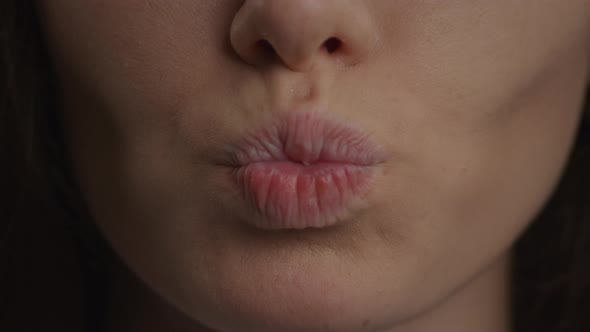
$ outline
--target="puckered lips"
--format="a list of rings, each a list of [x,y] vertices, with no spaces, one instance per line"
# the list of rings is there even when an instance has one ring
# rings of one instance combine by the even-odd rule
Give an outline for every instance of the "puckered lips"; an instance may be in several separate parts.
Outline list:
[[[356,209],[360,208],[363,197],[370,189],[376,166],[386,160],[386,156],[381,146],[372,141],[368,134],[341,121],[320,112],[292,112],[279,115],[269,125],[249,131],[226,147],[231,155],[233,171],[233,181],[242,193],[243,198],[257,213],[258,217],[246,221],[256,227],[267,230],[280,229],[296,229],[328,227],[344,220]]]

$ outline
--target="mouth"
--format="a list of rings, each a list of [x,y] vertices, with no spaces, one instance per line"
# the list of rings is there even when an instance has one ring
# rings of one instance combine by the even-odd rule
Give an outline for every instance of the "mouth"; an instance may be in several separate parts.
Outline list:
[[[331,226],[349,219],[353,213],[366,206],[364,199],[372,186],[377,166],[388,158],[382,147],[371,140],[368,133],[320,112],[292,112],[279,115],[268,125],[253,129],[225,146],[231,161],[232,181],[242,194],[242,198],[255,213],[256,217],[245,219],[248,224],[265,230],[320,228]]]

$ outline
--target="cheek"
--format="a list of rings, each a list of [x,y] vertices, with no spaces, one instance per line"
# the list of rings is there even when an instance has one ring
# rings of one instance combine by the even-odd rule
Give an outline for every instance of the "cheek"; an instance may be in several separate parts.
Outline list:
[[[489,248],[505,248],[535,215],[551,193],[559,178],[568,155],[579,118],[588,69],[589,1],[579,0],[572,7],[548,0],[534,10],[520,3],[502,4],[476,1],[469,4],[459,1],[436,3],[429,0],[407,10],[417,12],[407,16],[400,25],[407,34],[401,34],[393,23],[387,26],[392,37],[367,77],[372,77],[379,88],[361,90],[366,94],[362,101],[371,100],[381,112],[375,112],[383,136],[398,154],[399,159],[394,161],[389,175],[395,198],[390,201],[384,200],[384,208],[400,205],[411,220],[421,220],[416,226],[416,240],[423,233],[448,243],[458,238],[470,242],[475,248],[489,241]],[[354,82],[350,82],[350,89],[345,89],[341,96],[354,94]],[[418,17],[428,24],[412,21]]]
[[[391,169],[390,178],[395,180],[389,190],[395,193],[391,201],[384,200],[384,210],[395,211],[398,206],[411,222],[404,226],[414,248],[431,263],[428,268],[452,269],[456,275],[449,280],[460,280],[461,276],[469,275],[498,255],[505,252],[524,228],[531,222],[550,196],[561,175],[569,154],[581,111],[588,61],[586,52],[576,52],[544,65],[545,70],[535,76],[525,72],[505,86],[498,80],[489,84],[498,93],[471,96],[467,99],[449,98],[447,102],[432,106],[418,103],[397,134],[403,158]],[[423,90],[420,100],[428,103],[430,90]],[[517,85],[525,88],[513,89]]]
[[[201,99],[207,91],[226,90],[232,79],[227,68],[236,63],[229,63],[226,58],[230,52],[225,43],[232,17],[240,3],[233,1],[221,1],[214,5],[205,1],[176,0],[172,1],[150,0],[117,1],[113,0],[83,0],[79,1],[58,0],[54,1],[39,1],[39,8],[53,58],[59,73],[74,82],[75,88],[83,88],[106,109],[129,109],[129,117],[116,120],[131,123],[139,117],[157,117],[159,114],[148,114],[153,110],[159,111],[172,109],[187,99]]]

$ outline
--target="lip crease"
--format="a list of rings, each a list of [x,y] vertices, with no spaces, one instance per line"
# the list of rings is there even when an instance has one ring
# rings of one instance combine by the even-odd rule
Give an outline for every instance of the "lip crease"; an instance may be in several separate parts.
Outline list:
[[[226,151],[230,157],[232,169],[232,181],[241,193],[243,199],[254,212],[253,216],[244,220],[251,225],[264,230],[318,228],[331,226],[351,218],[355,213],[368,205],[364,198],[372,186],[377,166],[387,160],[387,156],[382,147],[371,139],[367,133],[323,112],[310,111],[281,113],[265,126],[254,128],[225,146]]]

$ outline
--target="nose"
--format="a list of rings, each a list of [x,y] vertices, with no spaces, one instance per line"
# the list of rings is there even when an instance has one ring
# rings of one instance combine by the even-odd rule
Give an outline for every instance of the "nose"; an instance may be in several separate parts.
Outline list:
[[[378,33],[367,7],[367,2],[355,0],[246,0],[233,19],[230,31],[230,41],[235,51],[244,62],[256,66],[262,66],[271,62],[278,62],[293,71],[303,72],[309,70],[321,60],[336,62],[349,66],[357,65],[366,60],[378,43]]]

